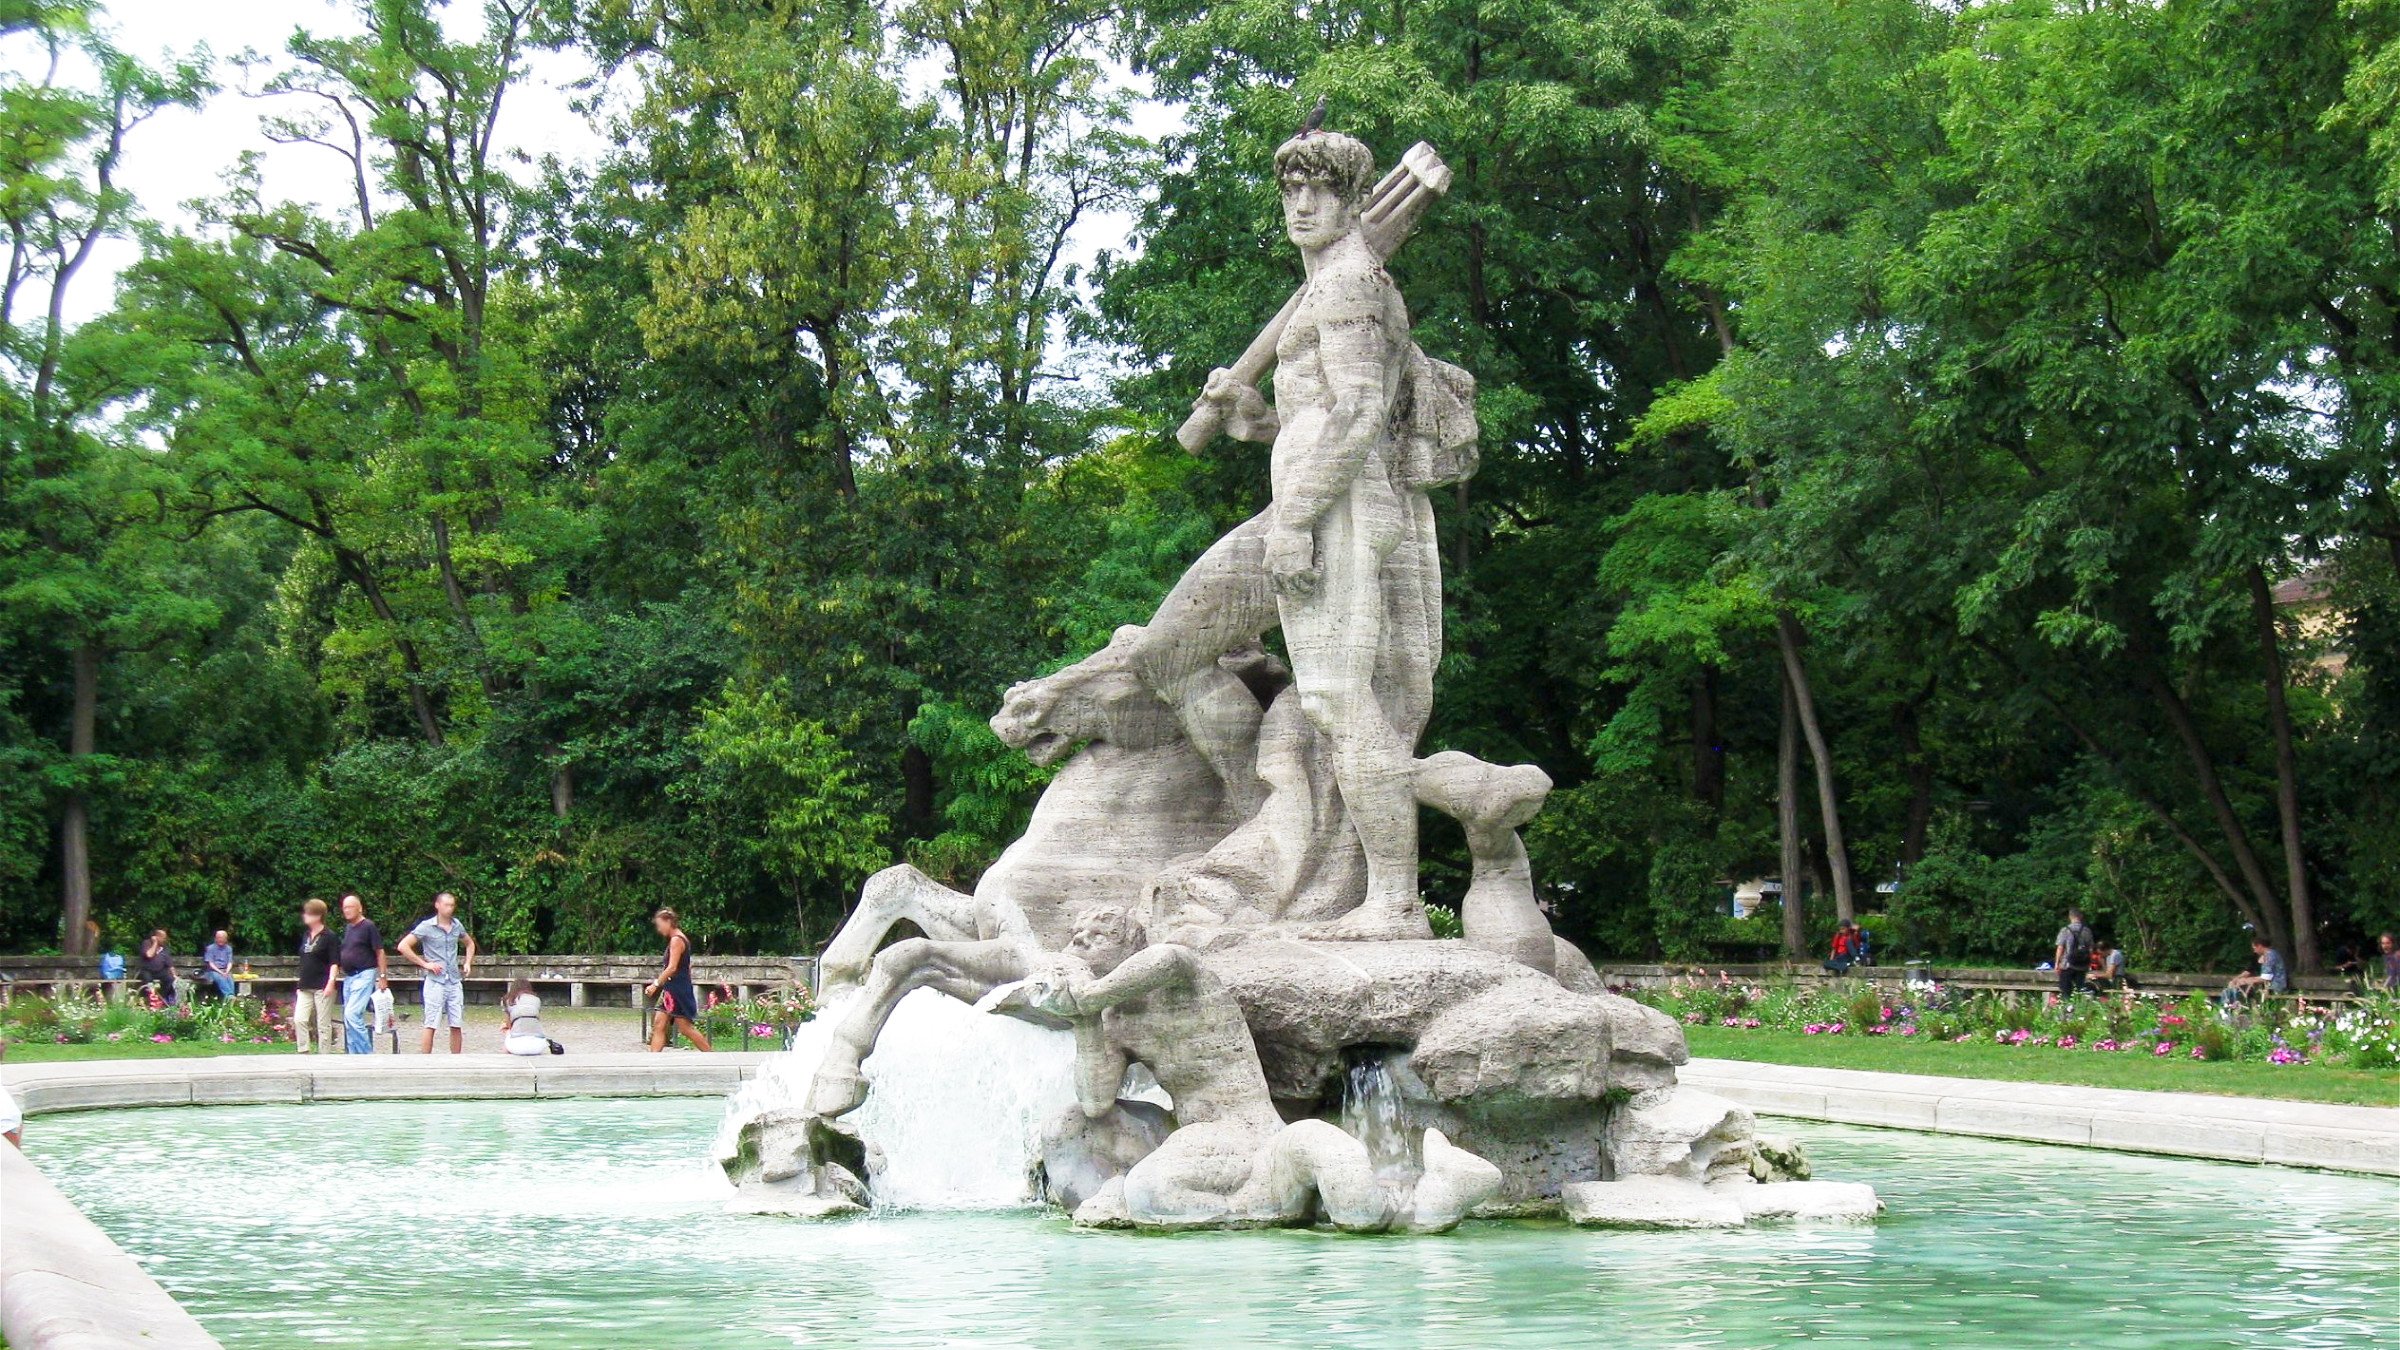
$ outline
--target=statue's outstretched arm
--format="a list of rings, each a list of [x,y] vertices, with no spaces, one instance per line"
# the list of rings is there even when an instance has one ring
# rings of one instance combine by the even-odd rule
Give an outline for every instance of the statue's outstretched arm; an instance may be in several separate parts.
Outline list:
[[[1188,947],[1170,943],[1147,947],[1127,958],[1111,972],[1073,990],[1078,1013],[1095,1013],[1156,991],[1192,982],[1197,966],[1195,953]]]

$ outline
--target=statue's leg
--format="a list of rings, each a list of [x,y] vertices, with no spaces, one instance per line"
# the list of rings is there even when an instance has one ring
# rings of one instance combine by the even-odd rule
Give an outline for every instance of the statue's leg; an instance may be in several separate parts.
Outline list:
[[[1305,1119],[1286,1126],[1265,1145],[1243,1201],[1296,1223],[1308,1215],[1312,1193],[1328,1222],[1347,1231],[1382,1231],[1391,1228],[1401,1212],[1398,1198],[1377,1176],[1364,1143],[1325,1120]]]
[[[904,864],[879,871],[864,884],[859,905],[820,955],[818,978],[821,998],[862,984],[876,951],[894,924],[904,919],[915,924],[929,939],[963,943],[988,937],[981,913],[982,903],[975,897],[942,885],[912,866]]]
[[[1317,931],[1318,936],[1334,939],[1428,938],[1430,929],[1418,899],[1415,775],[1412,747],[1393,726],[1375,689],[1386,611],[1381,562],[1400,538],[1400,497],[1386,484],[1364,477],[1316,523],[1318,583],[1313,594],[1281,599],[1283,626],[1304,714],[1333,744],[1336,781],[1368,862],[1367,896],[1360,908]]]
[[[867,1086],[860,1068],[902,996],[927,986],[971,1004],[999,985],[1025,977],[1033,968],[1034,951],[1026,943],[1012,939],[972,942],[937,942],[926,939],[913,939],[896,944],[875,956],[860,995],[847,1007],[834,1031],[810,1088],[809,1109],[828,1118],[850,1113],[865,1101]]]

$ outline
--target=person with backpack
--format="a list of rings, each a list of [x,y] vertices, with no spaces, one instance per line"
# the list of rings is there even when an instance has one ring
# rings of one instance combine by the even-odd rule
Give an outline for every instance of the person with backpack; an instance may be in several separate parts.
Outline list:
[[[2056,935],[2053,965],[2058,977],[2058,994],[2061,999],[2069,998],[2084,988],[2095,943],[2093,931],[2085,924],[2083,915],[2079,908],[2071,907],[2067,913],[2067,925]]]

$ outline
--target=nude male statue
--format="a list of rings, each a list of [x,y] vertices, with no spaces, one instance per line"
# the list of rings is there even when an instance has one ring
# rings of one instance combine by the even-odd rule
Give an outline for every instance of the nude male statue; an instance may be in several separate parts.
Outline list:
[[[1310,131],[1282,145],[1274,158],[1288,236],[1301,252],[1308,281],[1277,346],[1274,406],[1225,369],[1212,374],[1205,397],[1226,405],[1225,430],[1240,439],[1271,442],[1272,506],[1219,541],[1178,581],[1132,654],[1135,669],[1171,703],[1188,701],[1192,682],[1226,678],[1213,667],[1218,655],[1280,623],[1302,709],[1332,745],[1335,780],[1367,861],[1365,903],[1311,935],[1332,938],[1383,939],[1430,936],[1418,896],[1414,746],[1429,715],[1441,644],[1439,555],[1427,487],[1445,478],[1430,463],[1472,435],[1466,373],[1431,361],[1415,348],[1403,299],[1359,229],[1358,208],[1375,170],[1366,145],[1343,134]],[[1195,745],[1210,755],[1207,728],[1191,729]]]
[[[1327,1121],[1308,1119],[1286,1125],[1277,1112],[1240,1006],[1189,947],[1149,944],[1142,923],[1123,908],[1103,905],[1081,915],[1062,959],[1020,987],[985,1002],[1005,1010],[1012,1000],[1070,1022],[1076,1038],[1076,1076],[1080,1111],[1095,1121],[1118,1109],[1117,1095],[1130,1063],[1144,1064],[1172,1098],[1173,1133],[1078,1211],[1078,1220],[1119,1219],[1147,1228],[1262,1226],[1305,1222],[1314,1211],[1341,1228],[1368,1231],[1404,1227],[1417,1231],[1446,1231],[1499,1186],[1502,1174],[1491,1163],[1448,1143],[1438,1130],[1425,1131],[1423,1176],[1410,1188],[1379,1180],[1364,1144]]]

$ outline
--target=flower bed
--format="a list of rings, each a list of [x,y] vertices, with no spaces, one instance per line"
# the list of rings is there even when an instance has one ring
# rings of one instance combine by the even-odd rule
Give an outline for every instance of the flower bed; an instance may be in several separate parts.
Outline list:
[[[711,1041],[729,1043],[721,1048],[735,1048],[731,1042],[740,1042],[743,1049],[785,1049],[797,1027],[814,1017],[816,1008],[806,989],[793,988],[768,997],[745,1000],[725,998],[710,990],[698,1024]]]
[[[2319,1063],[2366,1069],[2400,1067],[2400,999],[2378,995],[2358,1004],[2324,1004],[2296,998],[2222,1009],[2202,995],[2165,996],[2140,993],[2033,998],[1988,991],[1959,991],[1937,983],[1896,995],[1861,982],[1759,984],[1720,975],[1717,979],[1677,978],[1662,986],[1617,990],[1692,1025],[1793,1032],[1814,1036],[1888,1036],[1924,1042],[1986,1043],[2034,1051],[2145,1055],[2203,1060],[2240,1060],[2292,1066]]]
[[[246,996],[167,1007],[154,995],[128,997],[111,1003],[88,997],[45,997],[26,995],[14,998],[0,1014],[0,1037],[12,1042],[70,1045],[146,1041],[162,1044],[177,1042],[213,1042],[230,1045],[286,1043],[292,1039],[289,1001]]]

